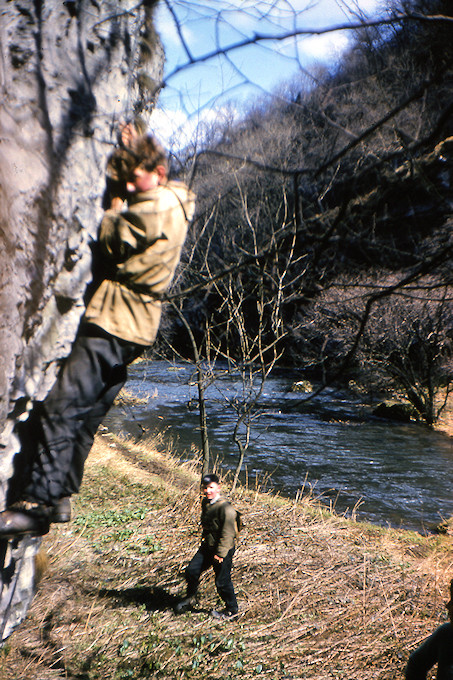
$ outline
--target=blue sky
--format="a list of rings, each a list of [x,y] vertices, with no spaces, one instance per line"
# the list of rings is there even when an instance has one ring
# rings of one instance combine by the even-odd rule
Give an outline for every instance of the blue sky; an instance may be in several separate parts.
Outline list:
[[[185,141],[187,135],[193,134],[198,122],[211,120],[223,115],[227,100],[234,103],[229,106],[240,108],[242,101],[246,105],[266,93],[273,93],[281,82],[293,79],[298,74],[315,72],[317,65],[333,63],[348,46],[350,32],[345,30],[332,31],[319,35],[304,35],[282,41],[268,40],[237,49],[228,49],[258,34],[272,36],[302,29],[324,30],[353,21],[357,23],[361,18],[374,17],[385,4],[378,0],[161,0],[157,12],[157,27],[166,51],[165,86],[160,96],[158,108],[151,118],[151,126],[167,145],[172,146],[175,140]],[[207,57],[219,48],[227,49],[226,55]],[[180,24],[180,35],[176,27],[175,16]],[[191,60],[202,60],[195,64],[190,64]]]

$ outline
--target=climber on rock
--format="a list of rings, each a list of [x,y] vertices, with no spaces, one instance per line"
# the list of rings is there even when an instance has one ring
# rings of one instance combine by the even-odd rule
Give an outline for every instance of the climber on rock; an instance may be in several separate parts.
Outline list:
[[[194,196],[183,183],[168,180],[168,161],[165,151],[152,135],[138,133],[132,125],[122,128],[120,147],[110,156],[108,167],[110,186],[116,189],[101,222],[98,243],[99,261],[94,271],[95,284],[70,354],[63,364],[53,387],[44,401],[35,403],[27,420],[17,425],[17,431],[21,442],[20,463],[10,481],[6,511],[0,512],[0,539],[21,535],[42,535],[48,532],[51,523],[69,521],[71,512],[70,497],[78,492],[82,481],[84,465],[98,427],[127,378],[127,366],[154,342],[159,328],[163,295],[168,289],[179,261],[189,222],[194,212]]]

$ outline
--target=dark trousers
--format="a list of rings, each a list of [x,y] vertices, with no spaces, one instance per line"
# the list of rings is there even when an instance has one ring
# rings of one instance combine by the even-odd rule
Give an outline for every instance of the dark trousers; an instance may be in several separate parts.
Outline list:
[[[214,550],[201,546],[186,568],[185,572],[185,576],[187,584],[187,596],[192,596],[196,594],[198,587],[201,574],[212,566],[215,576],[215,586],[220,597],[224,602],[226,607],[229,611],[238,612],[238,606],[233,584],[231,578],[232,561],[235,550],[233,547],[226,555],[221,563],[214,560]]]
[[[59,498],[79,492],[85,461],[91,448],[98,427],[127,379],[127,366],[145,350],[144,346],[126,342],[108,334],[92,324],[82,324],[69,356],[62,366],[55,384],[44,401],[36,403],[27,421],[19,425],[17,429],[21,444],[21,452],[16,457],[16,471],[10,484],[9,503],[18,498],[54,505]]]

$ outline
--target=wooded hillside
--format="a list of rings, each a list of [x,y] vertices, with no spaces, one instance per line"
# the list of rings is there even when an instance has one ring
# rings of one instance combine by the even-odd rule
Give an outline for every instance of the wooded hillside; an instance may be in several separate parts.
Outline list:
[[[284,84],[276,96],[254,103],[240,121],[216,123],[206,134],[204,148],[189,149],[185,161],[200,202],[188,249],[181,286],[186,292],[182,305],[202,353],[248,362],[278,362],[296,367],[301,374],[312,379],[352,385],[358,389],[403,395],[413,406],[415,415],[431,425],[437,418],[440,392],[445,398],[453,378],[452,355],[453,329],[452,297],[453,45],[451,39],[453,24],[452,3],[417,1],[394,6],[383,24],[357,31],[352,46],[335,70],[320,72],[315,80],[303,75],[295,82]],[[177,344],[186,354],[188,350],[182,330]]]

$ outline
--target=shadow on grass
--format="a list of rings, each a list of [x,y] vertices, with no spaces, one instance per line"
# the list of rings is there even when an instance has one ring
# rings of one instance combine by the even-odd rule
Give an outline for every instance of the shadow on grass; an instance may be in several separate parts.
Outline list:
[[[167,592],[164,588],[139,586],[141,587],[135,587],[123,589],[103,589],[99,591],[99,596],[113,599],[116,605],[125,606],[129,604],[145,605],[147,611],[163,611],[169,609],[173,609],[180,599],[180,597]]]

